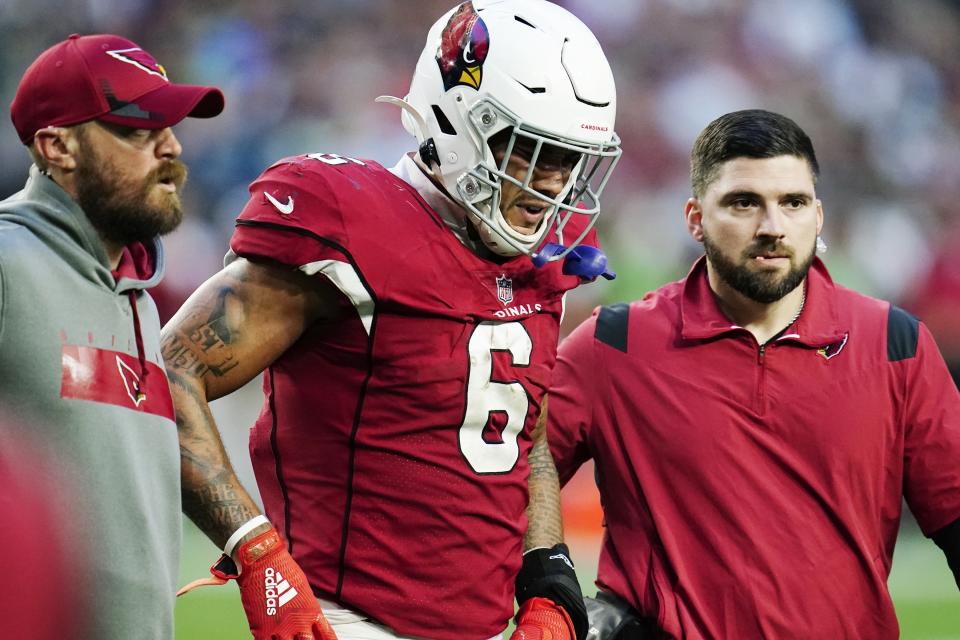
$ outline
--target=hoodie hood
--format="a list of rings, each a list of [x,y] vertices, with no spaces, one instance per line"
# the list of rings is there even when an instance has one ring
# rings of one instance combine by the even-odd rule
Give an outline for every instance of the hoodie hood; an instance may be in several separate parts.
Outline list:
[[[157,237],[146,243],[136,243],[126,248],[125,267],[115,276],[111,269],[104,246],[96,230],[83,210],[59,185],[32,164],[27,182],[23,190],[0,203],[0,220],[11,221],[28,229],[73,267],[79,275],[119,293],[151,288],[160,282],[163,274],[164,257],[162,245]]]

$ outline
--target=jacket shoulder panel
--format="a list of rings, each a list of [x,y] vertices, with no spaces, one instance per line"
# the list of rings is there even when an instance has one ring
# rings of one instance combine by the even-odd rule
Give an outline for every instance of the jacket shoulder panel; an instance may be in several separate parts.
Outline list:
[[[912,358],[916,356],[919,336],[919,320],[914,316],[890,303],[888,315],[887,330],[887,353],[888,361],[895,362]]]
[[[626,303],[619,303],[601,307],[596,323],[595,336],[597,340],[626,354],[628,347],[627,337],[630,306]]]

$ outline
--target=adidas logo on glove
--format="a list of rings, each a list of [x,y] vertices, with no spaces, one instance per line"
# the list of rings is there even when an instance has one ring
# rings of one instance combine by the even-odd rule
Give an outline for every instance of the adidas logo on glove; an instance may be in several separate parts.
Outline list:
[[[311,595],[311,589],[305,575],[289,554],[278,532],[272,527],[267,531],[241,545],[235,560],[226,552],[234,550],[229,542],[224,554],[211,569],[212,578],[197,580],[179,590],[178,596],[202,584],[222,584],[235,578],[239,585],[242,604],[255,640],[270,638],[308,637],[317,640],[336,640],[336,635],[322,614],[317,599],[309,597],[293,602],[300,591]],[[251,523],[255,526],[268,522],[263,516],[253,519],[233,534],[238,538],[249,532]]]
[[[266,601],[266,613],[271,616],[276,615],[279,608],[285,605],[298,594],[297,590],[285,580],[279,572],[275,571],[272,567],[267,567],[264,573],[264,582]]]

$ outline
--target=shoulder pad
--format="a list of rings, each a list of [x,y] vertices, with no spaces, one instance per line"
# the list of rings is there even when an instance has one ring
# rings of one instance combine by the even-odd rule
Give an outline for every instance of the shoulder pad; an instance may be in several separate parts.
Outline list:
[[[895,362],[915,357],[917,351],[919,332],[919,320],[914,316],[890,303],[888,315],[887,338],[887,351],[888,361]]]
[[[266,222],[291,227],[300,227],[322,236],[343,236],[344,225],[351,224],[368,227],[374,226],[366,214],[378,211],[395,178],[378,163],[345,158],[331,154],[311,154],[282,159],[263,172],[249,187],[250,197],[239,217],[243,224]]]
[[[319,176],[327,180],[339,180],[350,181],[350,176],[390,173],[380,163],[370,160],[362,160],[330,153],[311,153],[282,158],[267,168],[258,179],[286,175],[296,178],[301,178],[306,175]]]
[[[618,303],[601,307],[596,323],[595,334],[596,339],[614,348],[626,353],[628,347],[627,342],[629,311],[629,303]]]

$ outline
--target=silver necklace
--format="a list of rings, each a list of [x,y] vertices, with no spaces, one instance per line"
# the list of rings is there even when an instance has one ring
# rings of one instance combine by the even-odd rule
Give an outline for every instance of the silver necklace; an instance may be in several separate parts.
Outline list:
[[[789,323],[781,330],[760,345],[762,351],[764,350],[767,344],[782,334],[797,321],[802,312],[805,305],[805,288],[802,292],[801,303],[798,310]]]
[[[797,321],[803,310],[805,305],[805,286],[802,290],[801,298],[801,302],[797,312],[796,313],[788,324],[787,327],[791,326]]]

